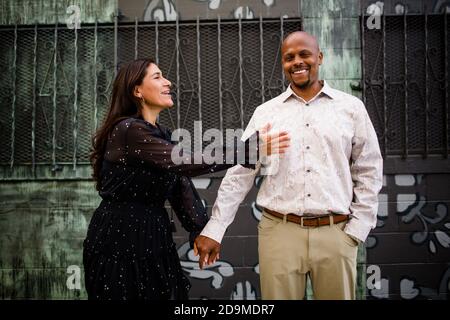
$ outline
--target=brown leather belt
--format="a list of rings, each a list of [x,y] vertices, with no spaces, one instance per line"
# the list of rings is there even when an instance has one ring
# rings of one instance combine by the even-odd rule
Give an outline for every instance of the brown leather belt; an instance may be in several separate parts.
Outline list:
[[[326,216],[310,217],[301,216],[294,214],[290,214],[292,213],[286,215],[266,208],[264,208],[264,211],[275,217],[282,219],[286,216],[286,220],[294,223],[302,225],[300,226],[315,227],[330,225],[331,223],[330,215],[333,217],[333,223],[338,223],[349,220],[349,215],[341,214],[331,214]]]

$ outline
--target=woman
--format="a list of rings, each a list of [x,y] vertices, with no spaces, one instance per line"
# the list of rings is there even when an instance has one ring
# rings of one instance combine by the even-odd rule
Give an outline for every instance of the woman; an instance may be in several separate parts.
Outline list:
[[[156,120],[161,111],[174,105],[170,93],[171,82],[164,78],[156,63],[149,59],[142,59],[131,62],[120,69],[114,83],[110,108],[103,124],[94,137],[91,159],[96,187],[103,200],[93,214],[83,246],[83,259],[86,289],[90,299],[186,299],[190,285],[181,268],[175,245],[172,238],[169,218],[163,204],[168,199],[184,228],[190,233],[191,245],[208,220],[206,211],[189,177],[226,169],[233,164],[174,164],[171,159],[171,152],[174,147],[169,130],[158,124]],[[268,153],[282,153],[287,146],[287,134],[283,133],[276,137],[264,136],[261,140],[271,147]],[[247,147],[246,156],[247,160],[250,152]]]

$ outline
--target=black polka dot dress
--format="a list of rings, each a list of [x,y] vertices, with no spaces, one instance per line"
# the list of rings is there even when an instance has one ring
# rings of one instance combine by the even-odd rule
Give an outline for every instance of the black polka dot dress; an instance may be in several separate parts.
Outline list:
[[[169,216],[164,206],[167,199],[182,225],[190,234],[190,245],[208,221],[208,216],[199,196],[189,177],[226,169],[235,164],[225,164],[225,160],[220,164],[175,164],[171,158],[172,149],[176,146],[170,139],[171,134],[169,130],[159,125],[153,125],[138,117],[121,120],[115,127],[108,140],[100,176],[100,194],[102,201],[93,214],[83,246],[83,260],[85,275],[85,284],[89,299],[123,299],[128,300],[187,299],[190,284],[182,270],[173,239]],[[247,145],[245,158],[246,164],[253,150],[249,151]],[[181,155],[189,158],[188,152]]]

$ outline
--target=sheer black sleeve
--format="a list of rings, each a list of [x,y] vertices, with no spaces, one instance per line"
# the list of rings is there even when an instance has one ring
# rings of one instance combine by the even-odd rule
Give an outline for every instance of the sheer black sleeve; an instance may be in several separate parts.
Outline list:
[[[168,198],[172,208],[175,212],[184,229],[190,233],[189,242],[192,248],[195,239],[200,233],[208,221],[209,220],[206,209],[204,206],[198,193],[190,178],[183,176],[181,176],[171,191]]]
[[[241,164],[247,167],[254,168],[259,156],[258,137],[258,132],[244,143],[240,141],[236,141],[233,149],[222,148],[222,156],[219,160],[211,164],[207,164],[204,155],[195,155],[168,141],[163,136],[158,136],[156,127],[152,128],[150,124],[140,120],[135,120],[127,123],[126,141],[127,155],[127,159],[131,164],[138,165],[146,165],[165,170],[184,176],[195,176],[210,173],[227,169],[237,164]],[[194,163],[196,157],[201,159],[201,163]],[[233,155],[232,159],[226,159],[229,154]],[[173,157],[172,152],[177,156]],[[250,143],[256,141],[256,143]]]

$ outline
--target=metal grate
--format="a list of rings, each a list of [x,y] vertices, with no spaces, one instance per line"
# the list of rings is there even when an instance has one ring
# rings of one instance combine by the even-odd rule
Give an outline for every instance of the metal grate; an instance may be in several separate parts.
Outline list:
[[[161,114],[160,121],[171,129],[181,127],[193,131],[193,121],[203,120],[203,130],[210,128],[242,128],[247,124],[256,106],[281,93],[285,85],[280,63],[279,50],[283,34],[302,29],[300,19],[280,19],[209,21],[141,24],[137,23],[124,24],[84,25],[78,30],[70,30],[61,25],[28,27],[22,26],[3,27],[0,31],[1,46],[0,51],[1,68],[0,83],[0,130],[3,138],[0,142],[0,164],[12,168],[18,165],[29,165],[34,169],[37,164],[51,165],[55,171],[63,164],[71,164],[75,170],[78,164],[88,163],[91,136],[103,118],[106,111],[116,68],[126,62],[139,57],[153,57],[172,84],[175,94],[175,106]]]
[[[16,72],[16,66],[17,62],[14,54],[17,50],[15,39],[15,29],[1,32],[0,61],[0,70],[1,74],[0,79],[0,131],[2,138],[0,141],[0,161],[5,164],[9,164],[11,157],[11,136],[15,136],[15,131],[11,119],[15,114],[17,100],[14,93],[16,89],[15,87],[16,79],[12,77]]]
[[[448,158],[450,144],[449,139],[449,75],[449,33],[448,14],[404,15],[382,15],[380,29],[366,29],[367,15],[362,19],[363,95],[368,110],[378,135],[381,148],[385,158],[400,156],[404,159],[419,155],[425,159],[431,156],[440,156]]]

